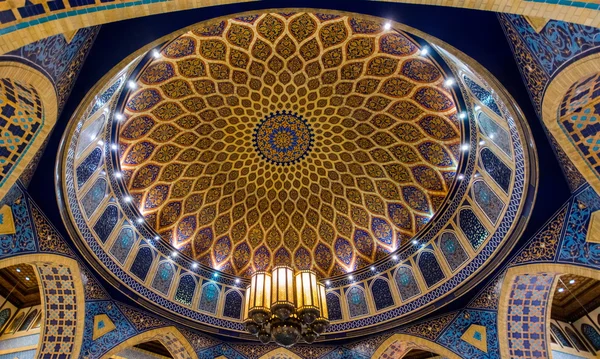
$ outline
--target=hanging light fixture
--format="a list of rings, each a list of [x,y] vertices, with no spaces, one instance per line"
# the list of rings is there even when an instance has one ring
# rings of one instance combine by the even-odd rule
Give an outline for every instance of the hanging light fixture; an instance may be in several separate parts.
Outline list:
[[[260,341],[266,344],[272,340],[283,347],[291,347],[302,339],[307,343],[313,343],[319,335],[325,331],[329,324],[324,285],[317,282],[316,274],[309,270],[304,270],[294,273],[293,269],[287,266],[277,266],[269,273],[262,271],[255,272],[251,279],[251,285],[246,288],[244,318],[246,329],[250,334],[257,336]]]

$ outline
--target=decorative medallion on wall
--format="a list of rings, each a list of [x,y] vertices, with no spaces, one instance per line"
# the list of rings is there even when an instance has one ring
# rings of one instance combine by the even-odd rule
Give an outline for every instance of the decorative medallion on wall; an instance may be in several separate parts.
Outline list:
[[[273,164],[282,165],[286,165],[293,164],[299,161],[307,155],[311,148],[313,140],[313,134],[310,126],[302,117],[290,112],[282,111],[267,116],[255,127],[253,141],[254,146],[263,159]]]

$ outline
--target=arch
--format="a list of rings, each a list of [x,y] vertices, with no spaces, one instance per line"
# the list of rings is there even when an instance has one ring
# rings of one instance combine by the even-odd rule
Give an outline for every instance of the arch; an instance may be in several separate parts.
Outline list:
[[[100,359],[108,359],[116,355],[120,352],[126,349],[142,343],[154,340],[160,341],[175,359],[196,359],[198,358],[193,348],[189,342],[181,333],[178,329],[172,326],[150,330],[139,334],[122,342],[105,353]]]
[[[547,357],[551,359],[550,342],[548,338],[550,331],[550,308],[557,281],[555,277],[565,274],[573,274],[592,278],[600,280],[600,270],[569,264],[542,263],[544,264],[531,264],[508,268],[502,283],[498,308],[498,332],[501,358],[530,358]],[[535,295],[535,300],[520,300],[526,295]],[[528,338],[529,346],[525,348],[522,343],[523,338]],[[526,321],[530,324],[527,326],[520,325]]]
[[[0,311],[0,331],[1,333],[4,326],[9,320],[11,318],[12,312],[10,308],[6,308]]]
[[[209,0],[201,2],[190,0],[180,0],[166,3],[160,2],[141,2],[130,7],[131,11],[123,11],[124,7],[129,5],[119,3],[111,4],[100,3],[92,4],[78,4],[72,9],[60,9],[49,8],[40,14],[17,20],[8,22],[1,27],[5,33],[2,37],[2,51],[7,52],[52,35],[74,31],[81,28],[145,16],[211,6],[229,4],[240,2],[239,0]],[[459,0],[445,0],[441,1],[425,0],[419,3],[471,9],[503,12],[548,18],[599,27],[600,23],[596,9],[591,8],[565,6],[564,3],[553,3],[535,2],[535,6],[528,6],[526,1],[518,0],[508,0],[502,3],[470,2]],[[10,4],[8,9],[16,12],[25,5],[14,5]],[[399,3],[412,3],[408,0],[392,0]],[[565,8],[576,9],[578,11],[565,11]],[[24,4],[19,1],[13,4]]]
[[[366,300],[366,296],[364,290],[360,285],[356,284],[347,289],[346,294],[346,299],[350,318],[357,317],[365,315],[369,313],[368,305]]]
[[[10,153],[6,156],[6,163],[2,164],[2,174],[0,178],[0,197],[1,199],[14,184],[39,150],[56,122],[58,114],[58,98],[54,87],[51,81],[41,73],[30,67],[16,62],[7,61],[0,63],[1,82],[0,87],[0,98],[5,96],[4,94],[10,86],[13,92],[23,93],[24,98],[30,97],[32,102],[40,101],[40,107],[29,115],[31,122],[22,124],[27,127],[16,126],[25,134],[21,136],[14,134],[8,126],[13,125],[12,116],[4,116],[5,124],[0,127],[4,137],[5,132],[15,137],[10,140],[18,140],[18,147],[13,145],[14,149],[4,148]],[[6,102],[13,107],[18,106],[21,96],[17,96],[16,100]],[[25,112],[24,108],[15,107],[13,113],[18,114],[20,109]],[[25,136],[32,136],[27,140]]]
[[[568,155],[572,163],[596,192],[600,193],[600,173],[594,170],[589,162],[583,155],[576,144],[572,141],[565,128],[559,124],[561,107],[566,95],[573,85],[598,73],[600,68],[600,54],[596,53],[582,58],[574,62],[559,72],[547,86],[541,105],[542,121],[563,151]]]
[[[561,328],[553,323],[550,323],[550,330],[556,339],[557,339],[559,344],[564,347],[572,348],[573,347],[570,341],[569,341]]]
[[[220,295],[220,289],[218,285],[212,282],[208,282],[204,284],[203,283],[200,300],[198,306],[199,310],[208,312],[214,314],[216,313],[218,303]]]
[[[330,291],[326,295],[326,299],[329,317],[330,321],[342,320],[343,316],[341,306],[341,298],[336,292]]]
[[[190,306],[192,305],[194,294],[196,290],[196,284],[197,286],[196,280],[192,274],[187,273],[180,276],[179,281],[175,295],[174,299],[179,302],[185,305]]]
[[[379,277],[372,281],[370,287],[371,293],[375,306],[376,312],[386,308],[390,307],[394,305],[394,299],[389,285],[389,281],[383,277]]]
[[[434,252],[430,250],[423,250],[418,257],[418,265],[421,272],[422,276],[426,283],[427,287],[432,287],[436,284],[445,279],[445,275]]]
[[[37,315],[38,313],[38,309],[35,309],[28,313],[25,319],[20,326],[18,330],[19,331],[26,331],[28,328],[30,326]]]
[[[396,358],[401,358],[411,350],[417,348],[429,351],[437,354],[447,359],[460,359],[460,356],[448,349],[432,341],[423,338],[405,334],[394,334],[380,345],[372,356],[371,359]],[[383,355],[387,353],[387,357]]]
[[[577,334],[577,333],[570,328],[568,327],[564,327],[565,331],[567,335],[571,341],[579,351],[583,351],[587,352],[590,350],[588,350],[583,342]]]
[[[69,357],[79,357],[83,337],[85,312],[85,295],[79,265],[76,260],[52,254],[29,254],[11,257],[0,260],[0,268],[21,264],[28,264],[34,267],[40,288],[42,313],[40,336],[36,353],[37,358],[56,356],[60,353]],[[63,300],[73,302],[71,309],[66,306],[59,305]],[[57,341],[63,343],[59,349],[56,345]],[[52,317],[47,314],[53,312]]]
[[[596,329],[590,325],[586,323],[582,324],[581,329],[582,333],[596,351],[600,351],[600,335]]]
[[[412,267],[403,265],[399,266],[394,275],[394,279],[398,288],[402,301],[406,301],[416,296],[421,293],[421,289],[420,289],[415,277]]]
[[[141,246],[131,266],[131,273],[137,276],[140,280],[145,281],[147,275],[154,260],[154,253],[150,247],[146,246]]]
[[[223,316],[236,319],[241,319],[242,312],[243,306],[243,297],[241,293],[235,289],[231,289],[225,293],[225,297],[223,309]]]
[[[168,295],[173,279],[176,270],[173,264],[166,260],[162,260],[159,264],[155,272],[155,275],[152,283],[152,287],[165,295]]]

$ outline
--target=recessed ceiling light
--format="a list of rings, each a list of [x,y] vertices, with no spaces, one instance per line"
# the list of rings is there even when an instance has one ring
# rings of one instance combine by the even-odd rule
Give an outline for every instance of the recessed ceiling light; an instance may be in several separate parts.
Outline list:
[[[453,85],[454,85],[455,81],[453,78],[449,78],[444,81],[444,86],[449,87]]]
[[[330,280],[326,280],[325,284],[328,286],[331,284]]]
[[[384,24],[384,29],[386,30],[390,30],[392,26],[390,22],[388,22]]]
[[[138,224],[139,223],[140,224],[144,222],[144,219],[142,217],[138,217],[136,220]]]
[[[134,89],[137,88],[137,84],[133,81],[129,80],[131,81],[128,81],[128,86],[130,89]]]
[[[371,271],[376,271],[376,268],[373,266],[370,267]]]
[[[569,284],[574,284],[575,282],[574,278],[573,280],[572,278],[569,282]]]
[[[423,47],[420,51],[420,55],[424,56],[427,55],[429,50],[428,51],[428,47]]]
[[[463,180],[464,179],[464,175],[462,174],[460,174],[457,176],[458,180]]]
[[[459,112],[459,118],[461,119],[465,119],[467,118],[467,114],[465,112],[461,112],[460,114]]]
[[[119,149],[118,148],[117,144],[113,143],[112,145],[111,143],[111,149],[115,150]]]
[[[125,196],[124,199],[125,202],[130,202],[132,199],[132,197],[130,196]]]
[[[16,268],[17,273],[18,272],[21,272],[20,268]]]
[[[159,51],[155,49],[152,51],[152,55],[155,57],[153,58],[160,58],[161,56]]]
[[[413,239],[412,242],[413,245],[417,245],[418,243],[419,242],[415,239]]]
[[[477,105],[473,108],[476,110],[480,110],[482,108],[478,105]]]
[[[122,177],[122,173],[117,171],[118,172],[114,172],[114,176],[117,178],[121,178]]]
[[[115,115],[115,118],[120,121],[124,119],[124,116],[121,114],[119,113]]]
[[[392,258],[394,261],[398,260],[398,256],[397,255],[393,255]]]
[[[353,279],[354,281],[354,279],[353,275],[349,275],[348,278],[348,279],[352,281]]]
[[[461,145],[461,150],[464,151],[468,151],[470,147],[470,145],[468,144],[465,144]]]
[[[28,282],[30,279],[29,277],[25,277],[25,278]]]
[[[562,293],[564,290],[564,288],[560,288],[559,287],[558,292]]]
[[[238,278],[236,278],[235,281],[236,284],[239,284],[240,283],[240,279]]]
[[[213,272],[213,277],[216,278],[220,275],[216,272],[214,274]]]
[[[192,262],[192,268],[194,268],[194,269],[198,267],[198,263],[194,262],[193,264]]]
[[[178,256],[178,253],[174,251],[172,252],[171,253],[171,257],[175,258],[176,257]]]

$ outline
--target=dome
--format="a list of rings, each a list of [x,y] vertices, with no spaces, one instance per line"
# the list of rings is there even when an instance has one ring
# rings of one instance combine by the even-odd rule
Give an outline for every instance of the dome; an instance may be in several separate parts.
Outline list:
[[[271,14],[237,17],[195,28],[175,38],[142,68],[127,99],[119,134],[119,159],[126,186],[137,209],[152,229],[181,252],[208,266],[245,277],[254,270],[268,270],[275,264],[289,264],[298,269],[315,269],[323,276],[335,276],[365,267],[405,244],[427,224],[444,202],[453,182],[460,157],[461,127],[452,90],[443,86],[447,76],[432,57],[421,56],[419,43],[399,31],[386,31],[380,23],[348,17],[309,13]]]
[[[332,324],[325,338],[350,331],[355,335],[413,319],[461,294],[461,287],[474,285],[505,256],[524,227],[522,213],[535,193],[528,186],[536,159],[519,111],[501,86],[481,66],[448,45],[417,30],[364,15],[313,10],[284,9],[231,15],[206,21],[157,40],[123,60],[88,93],[65,133],[61,162],[58,167],[64,203],[63,214],[77,244],[104,277],[144,299],[143,303],[189,325],[244,335],[241,311],[244,287],[251,273],[281,265],[314,270],[328,285],[327,299]],[[209,300],[196,289],[213,283],[232,300],[221,317],[209,304]],[[343,296],[357,307],[347,308],[353,320],[334,319]],[[375,310],[365,310],[364,292],[373,286],[381,295],[372,305]]]

